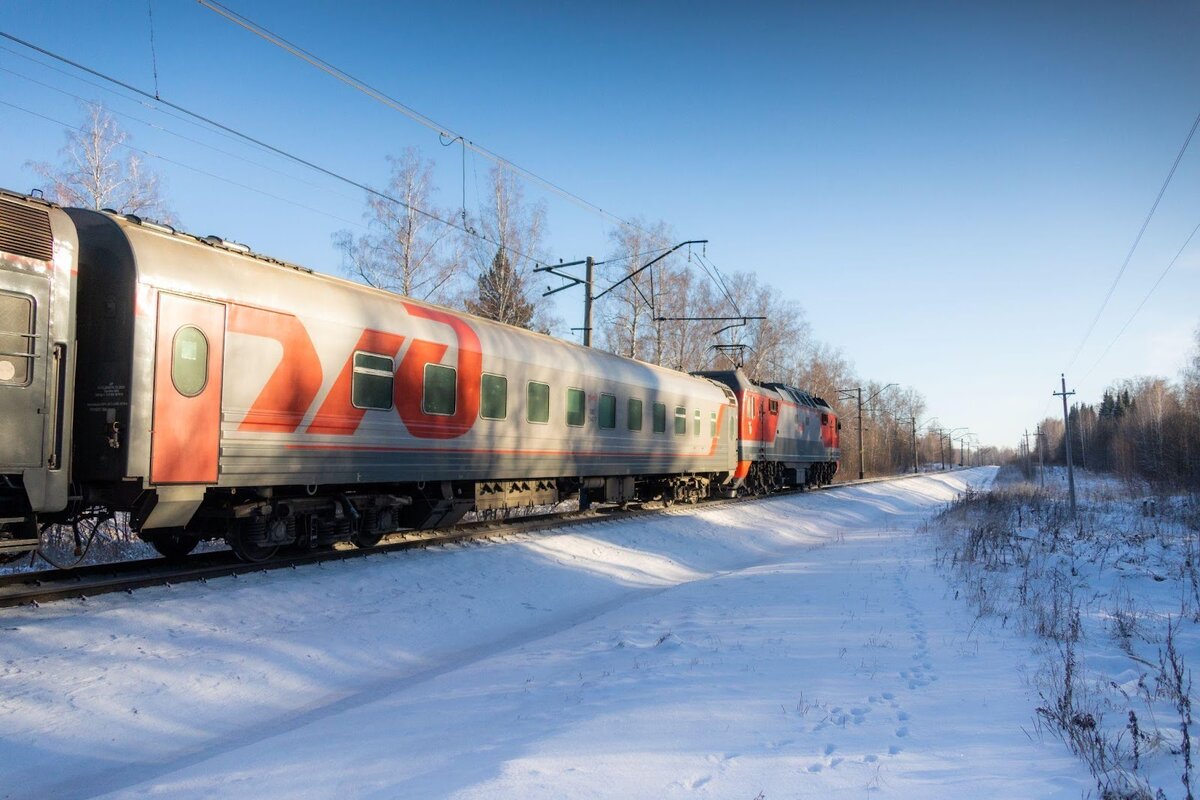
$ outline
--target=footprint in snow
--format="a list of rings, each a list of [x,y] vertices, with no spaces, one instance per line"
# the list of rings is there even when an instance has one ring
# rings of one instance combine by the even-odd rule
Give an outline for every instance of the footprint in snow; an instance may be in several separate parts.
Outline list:
[[[837,745],[830,743],[825,746],[824,750],[824,754],[827,756],[831,755],[836,750],[836,746]]]
[[[902,726],[896,730],[895,735],[902,738],[908,736],[908,730],[907,726]]]
[[[902,752],[902,748],[898,746],[893,745],[888,747],[888,751],[889,755],[895,756]]]
[[[909,718],[909,714],[901,710],[897,715],[897,719],[900,721],[907,721]]]
[[[818,773],[822,771],[823,765],[819,763],[814,763],[808,767],[808,772],[813,773]]]
[[[878,761],[878,756],[874,754],[869,754],[864,757],[864,763],[874,763]]]

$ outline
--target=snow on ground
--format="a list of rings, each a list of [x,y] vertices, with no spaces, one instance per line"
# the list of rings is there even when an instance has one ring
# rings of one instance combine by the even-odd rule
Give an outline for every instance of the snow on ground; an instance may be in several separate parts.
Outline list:
[[[1095,796],[1125,798],[1190,797],[1188,783],[1196,783],[1192,667],[1200,658],[1200,503],[1195,495],[1153,491],[1149,486],[1077,470],[1078,518],[1071,520],[1065,469],[1047,469],[1044,484],[1023,482],[1014,468],[1007,468],[988,495],[967,495],[929,526],[941,561],[953,567],[956,585],[979,614],[979,629],[1007,629],[1032,655],[1027,679],[1035,695],[1039,729],[1048,737],[1061,736],[1095,772]]]
[[[492,798],[641,797],[787,798],[792,797],[1078,797],[1092,786],[1086,771],[1058,741],[1027,736],[1033,702],[1023,677],[1029,649],[1002,630],[984,632],[929,558],[932,549],[921,523],[970,483],[988,483],[995,471],[987,468],[590,526],[498,544],[447,547],[28,608],[0,610],[0,797]]]

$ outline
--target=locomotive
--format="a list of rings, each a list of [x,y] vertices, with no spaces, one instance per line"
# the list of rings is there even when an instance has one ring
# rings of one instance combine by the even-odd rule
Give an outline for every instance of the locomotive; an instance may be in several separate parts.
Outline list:
[[[211,236],[201,238],[134,215],[61,207],[45,200],[0,190],[0,557],[34,549],[44,527],[127,514],[130,528],[167,557],[182,557],[205,539],[224,539],[243,560],[262,560],[284,547],[308,548],[346,541],[370,547],[389,531],[451,526],[470,512],[490,515],[577,498],[581,507],[655,500],[676,502],[829,483],[838,469],[840,423],[827,403],[791,386],[753,383],[741,370],[685,374],[354,283],[251,252],[246,246]]]

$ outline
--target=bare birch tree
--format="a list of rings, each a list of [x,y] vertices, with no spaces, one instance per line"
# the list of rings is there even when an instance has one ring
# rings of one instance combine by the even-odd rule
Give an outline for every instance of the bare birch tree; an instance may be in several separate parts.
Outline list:
[[[651,226],[638,219],[634,225],[622,225],[610,233],[611,248],[603,275],[611,285],[628,278],[604,298],[601,314],[604,323],[604,334],[600,339],[605,349],[623,356],[661,363],[664,350],[661,328],[655,329],[654,296],[664,280],[662,276],[669,267],[668,259],[650,269],[629,277],[656,253],[668,246],[669,234],[663,222]]]
[[[120,213],[128,213],[169,222],[175,218],[163,198],[161,180],[156,173],[146,168],[137,154],[129,149],[130,136],[101,104],[90,103],[85,106],[85,119],[79,128],[66,131],[66,142],[60,151],[62,162],[56,166],[45,162],[30,162],[26,165],[49,184],[45,192],[49,198],[62,205],[98,209],[112,209]]]
[[[344,229],[333,235],[334,244],[342,253],[345,270],[369,285],[423,300],[443,301],[451,297],[458,253],[448,252],[455,244],[454,229],[432,218],[431,214],[447,219],[453,213],[433,208],[433,161],[423,158],[417,148],[408,148],[398,157],[388,156],[390,171],[388,193],[404,203],[399,204],[373,194],[368,197],[368,208],[364,215],[368,225],[368,233],[356,237]]]
[[[482,211],[478,226],[486,239],[471,238],[467,244],[477,271],[477,295],[464,301],[466,308],[477,315],[520,326],[548,332],[556,321],[546,304],[536,304],[531,296],[529,278],[541,248],[545,221],[545,208],[541,203],[527,204],[516,176],[501,166],[495,166],[490,173],[491,183],[488,204]]]

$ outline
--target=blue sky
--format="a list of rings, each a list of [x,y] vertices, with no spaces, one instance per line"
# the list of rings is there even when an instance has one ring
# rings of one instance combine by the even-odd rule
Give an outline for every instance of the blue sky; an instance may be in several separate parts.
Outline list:
[[[708,255],[725,271],[748,270],[802,304],[816,335],[843,351],[866,378],[915,386],[944,424],[971,427],[988,443],[1008,445],[1053,408],[1050,395],[1100,305],[1200,106],[1200,6],[1184,3],[923,3],[919,4],[683,3],[538,4],[316,3],[230,0],[231,7],[471,139],[623,217],[665,220],[681,238],[708,238]],[[459,151],[440,148],[435,134],[266,44],[192,1],[152,0],[161,96],[368,183],[383,176],[384,156],[414,145],[438,160],[442,207],[459,205],[462,179]],[[177,163],[156,161],[186,229],[245,241],[263,252],[331,272],[340,264],[329,235],[361,222],[362,194],[31,62],[19,47],[0,41],[0,100],[70,123],[79,119],[78,101],[11,73],[109,104],[140,146]],[[1200,218],[1200,142],[1188,153],[1103,317],[1067,378],[1089,400],[1113,379],[1143,374],[1176,375],[1200,320],[1200,241],[1194,242],[1132,325],[1101,361],[1101,354]],[[0,29],[142,87],[153,88],[147,3],[0,0]],[[37,184],[25,161],[56,159],[62,126],[0,105],[0,185],[23,191]],[[568,260],[608,251],[606,221],[532,185],[526,194],[548,204],[548,252]],[[236,161],[136,120],[203,140],[258,163]],[[468,159],[468,206],[490,163]],[[565,292],[560,314],[577,325],[577,292]]]

